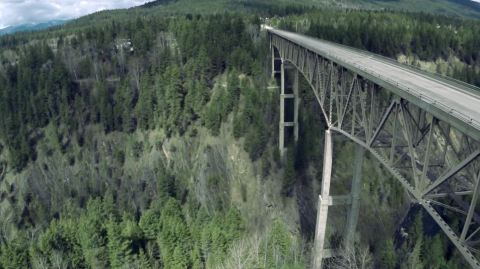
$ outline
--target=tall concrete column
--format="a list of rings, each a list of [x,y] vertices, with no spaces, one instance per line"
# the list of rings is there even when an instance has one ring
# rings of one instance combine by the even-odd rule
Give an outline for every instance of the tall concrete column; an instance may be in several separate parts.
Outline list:
[[[295,142],[297,142],[299,137],[299,125],[298,121],[299,111],[300,100],[299,91],[299,73],[298,69],[295,69],[294,76],[294,83],[293,87],[294,99],[294,136]]]
[[[280,73],[281,77],[280,109],[279,132],[279,147],[281,156],[283,157],[287,149],[285,147],[287,143],[292,141],[286,141],[285,131],[288,130],[288,131],[292,130],[293,138],[296,143],[298,141],[299,133],[298,119],[299,115],[299,104],[300,100],[299,95],[299,71],[291,64],[285,61],[282,61]],[[289,135],[287,140],[292,140]],[[288,117],[284,114],[288,111]],[[289,100],[293,100],[293,102],[287,101]],[[289,114],[293,111],[293,115]],[[288,105],[288,109],[285,107]]]
[[[330,199],[330,187],[332,170],[333,154],[333,146],[332,135],[330,130],[326,130],[325,135],[324,155],[323,164],[323,172],[322,179],[321,194],[319,198],[317,210],[317,216],[315,236],[313,258],[313,269],[322,269],[322,262],[325,255],[325,241],[327,220],[329,203]]]
[[[279,114],[280,112],[279,129],[279,148],[280,154],[283,158],[285,150],[285,63],[282,59],[281,66],[281,83],[280,104],[280,109]]]
[[[275,51],[273,47],[272,46],[271,50],[272,64],[271,62],[272,66],[272,78],[275,78],[276,71],[275,68],[275,62],[276,58],[275,55]]]
[[[355,238],[355,233],[358,220],[359,211],[360,203],[361,183],[362,177],[362,169],[365,149],[363,147],[357,144],[355,147],[355,156],[353,166],[353,176],[351,190],[351,206],[349,211],[346,230],[345,243],[344,247],[348,249],[352,249],[354,244]]]

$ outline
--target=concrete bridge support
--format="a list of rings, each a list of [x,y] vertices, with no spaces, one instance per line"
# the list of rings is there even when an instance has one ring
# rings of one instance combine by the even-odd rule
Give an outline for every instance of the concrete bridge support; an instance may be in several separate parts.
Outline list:
[[[321,194],[319,198],[317,210],[317,217],[312,268],[315,269],[322,269],[323,259],[333,257],[336,251],[332,249],[325,248],[326,236],[326,229],[328,217],[328,210],[330,206],[342,205],[349,204],[350,206],[348,213],[345,231],[344,244],[344,249],[352,249],[354,246],[355,234],[359,213],[361,188],[362,170],[364,154],[365,150],[360,145],[356,145],[354,161],[352,165],[353,169],[353,175],[350,194],[346,195],[330,196],[330,188],[332,177],[333,151],[333,139],[331,130],[325,131],[325,140]]]
[[[325,240],[328,210],[331,203],[330,190],[331,175],[332,171],[333,153],[333,146],[332,135],[330,130],[326,130],[325,135],[323,169],[321,190],[321,194],[318,201],[316,226],[313,257],[313,269],[322,269],[322,264],[323,258],[330,255],[326,255],[329,251],[325,249]]]
[[[298,118],[300,101],[299,92],[299,71],[295,66],[283,60],[276,57],[274,51],[272,57],[273,61],[272,63],[273,69],[272,74],[274,78],[280,73],[280,95],[279,128],[279,150],[282,157],[284,156],[288,145],[291,141],[292,135],[295,142],[298,142],[299,133]]]

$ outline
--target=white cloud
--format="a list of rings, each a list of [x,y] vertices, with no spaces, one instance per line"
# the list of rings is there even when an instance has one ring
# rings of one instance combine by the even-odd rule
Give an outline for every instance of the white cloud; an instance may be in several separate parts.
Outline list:
[[[10,25],[16,25],[28,23],[36,23],[59,19],[70,19],[75,18],[101,10],[124,8],[140,5],[149,1],[145,0],[0,0],[0,29]]]

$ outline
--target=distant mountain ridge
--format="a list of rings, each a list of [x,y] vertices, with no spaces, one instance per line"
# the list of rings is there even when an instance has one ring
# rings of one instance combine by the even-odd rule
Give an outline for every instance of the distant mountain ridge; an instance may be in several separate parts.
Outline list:
[[[62,25],[69,21],[67,20],[52,20],[47,22],[39,23],[25,24],[13,26],[5,27],[7,28],[0,29],[0,36],[3,35],[10,34],[18,32],[23,32],[36,31],[46,29],[52,27]]]
[[[268,10],[278,11],[287,6],[326,7],[380,10],[386,9],[391,10],[397,10],[413,12],[424,12],[428,13],[462,17],[480,19],[480,2],[469,0],[361,0],[153,0],[141,5],[127,9],[109,10],[97,12],[72,20],[71,26],[88,25],[92,19],[111,19],[114,14],[116,16],[121,15],[128,17],[133,15],[140,16],[148,14],[173,14],[200,13],[204,14],[221,13],[231,10],[235,10],[239,12],[246,12]],[[0,30],[0,36],[20,32],[38,31],[65,24],[71,20],[51,20],[51,21],[35,24],[27,24],[12,26]]]

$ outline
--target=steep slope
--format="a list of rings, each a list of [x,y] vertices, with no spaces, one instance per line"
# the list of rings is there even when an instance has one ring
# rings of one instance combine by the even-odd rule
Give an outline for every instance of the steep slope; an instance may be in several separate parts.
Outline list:
[[[96,18],[104,18],[115,14],[115,16],[130,14],[149,14],[153,13],[160,14],[207,14],[229,12],[233,11],[238,12],[253,12],[268,15],[283,15],[300,12],[304,12],[313,8],[341,8],[364,9],[385,9],[401,11],[420,12],[470,18],[480,18],[480,3],[475,2],[468,0],[424,0],[420,1],[414,0],[308,0],[156,0],[148,3],[144,5],[126,10],[119,10],[112,12],[101,12],[91,15]],[[90,15],[79,20],[89,19]]]
[[[238,268],[300,268],[308,267],[309,251],[315,224],[315,209],[321,176],[323,129],[315,97],[305,81],[301,81],[302,109],[300,113],[301,143],[290,147],[286,162],[281,162],[277,148],[278,116],[278,96],[270,76],[267,41],[261,31],[259,17],[271,14],[297,14],[279,21],[288,27],[305,27],[312,35],[324,34],[323,38],[371,49],[377,47],[379,54],[402,49],[429,59],[443,54],[430,41],[444,36],[443,24],[453,24],[467,31],[453,39],[458,46],[475,48],[479,41],[473,22],[442,17],[388,12],[345,11],[326,9],[299,15],[309,9],[287,7],[293,1],[248,1],[174,0],[154,2],[140,8],[97,13],[78,20],[59,30],[0,38],[7,47],[0,57],[0,130],[0,268],[55,267],[80,268],[84,267],[179,268]],[[448,261],[448,269],[458,262],[445,240],[420,233],[422,222],[421,218],[412,226],[404,213],[406,197],[401,188],[379,166],[367,157],[362,198],[362,214],[359,227],[359,247],[381,268],[395,268],[411,256],[414,262],[421,261],[409,253],[423,248],[418,241],[425,240],[423,261]],[[336,147],[335,188],[345,192],[345,181],[351,178],[351,144],[341,140]],[[344,210],[336,209],[332,214],[333,237],[340,239]],[[400,37],[404,34],[422,39],[410,48],[392,47],[401,44],[389,35]],[[407,223],[405,230],[413,235],[407,240],[395,241],[396,223]],[[478,50],[456,51],[476,65]],[[339,2],[301,0],[302,4],[340,6]],[[378,2],[351,2],[350,6],[364,4],[379,7]],[[407,22],[417,26],[398,29],[399,22]],[[224,14],[224,10],[232,9],[249,13]],[[427,251],[434,243],[441,250],[431,253]],[[401,249],[400,255],[384,252],[384,248],[394,253],[395,247]],[[385,267],[384,257],[391,258]]]

